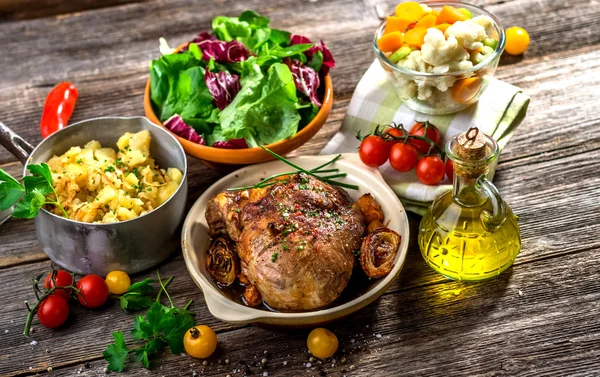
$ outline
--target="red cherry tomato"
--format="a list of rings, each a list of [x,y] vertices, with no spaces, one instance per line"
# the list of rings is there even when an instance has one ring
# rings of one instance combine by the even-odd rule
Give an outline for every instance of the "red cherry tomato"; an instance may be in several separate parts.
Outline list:
[[[399,138],[404,136],[402,131],[399,128],[391,127],[384,131],[384,135],[390,135],[396,138]],[[392,140],[388,143],[396,144],[400,142],[400,140]]]
[[[47,96],[44,106],[40,125],[40,129],[42,137],[45,138],[51,134],[67,126],[68,121],[72,115],[78,96],[78,92],[75,86],[68,82],[62,82],[53,88]]]
[[[453,182],[453,162],[451,159],[447,159],[445,166],[445,173],[448,178],[451,181],[449,182]]]
[[[437,145],[441,139],[441,135],[440,131],[436,127],[429,123],[427,130],[427,137]],[[430,148],[430,144],[423,140],[410,140],[410,143],[414,145],[420,153],[428,153]],[[409,135],[418,136],[424,136],[426,127],[424,123],[416,123],[412,128]]]
[[[359,155],[362,162],[366,165],[372,167],[377,167],[382,165],[388,160],[391,144],[386,142],[384,139],[378,136],[371,135],[365,138],[361,143],[359,150]]]
[[[98,275],[90,274],[80,279],[76,286],[76,288],[80,290],[80,294],[78,296],[79,302],[84,306],[88,308],[95,308],[100,306],[106,302],[109,294],[109,289],[105,280]]]
[[[416,170],[416,174],[419,180],[423,183],[429,185],[435,185],[442,181],[444,177],[445,171],[445,165],[441,158],[437,156],[425,156],[420,159],[417,165]]]
[[[413,145],[399,142],[393,146],[390,151],[390,156],[389,158],[391,166],[398,172],[407,172],[413,169],[417,165],[418,159],[418,154],[416,150]]]
[[[63,324],[66,320],[69,314],[69,307],[66,299],[60,295],[52,294],[44,299],[38,307],[37,314],[39,321],[42,325],[48,328],[55,328]]]
[[[58,270],[55,276],[55,280],[58,287],[63,287],[70,286],[74,285],[74,281],[71,274],[64,270]],[[69,293],[71,292],[71,289],[66,290],[58,289],[54,292],[54,294],[62,296],[69,301],[70,299]],[[48,273],[44,281],[44,288],[49,289],[54,287],[51,277],[52,273]]]

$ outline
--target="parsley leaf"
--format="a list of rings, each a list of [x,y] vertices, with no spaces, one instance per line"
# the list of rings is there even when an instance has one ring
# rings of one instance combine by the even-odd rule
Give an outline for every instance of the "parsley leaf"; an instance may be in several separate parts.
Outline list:
[[[152,292],[153,288],[151,284],[154,280],[147,278],[145,280],[132,284],[125,293],[118,297],[120,301],[121,308],[127,311],[135,311],[151,307],[153,299],[147,295]]]
[[[49,166],[45,163],[41,163],[43,164],[38,164],[28,165],[27,168],[30,172],[33,176],[37,175],[43,177],[51,188],[52,186],[52,177],[51,172]]]
[[[46,163],[28,165],[27,168],[32,175],[23,177],[23,185],[21,185],[12,177],[0,168],[0,210],[5,210],[15,205],[12,216],[16,218],[32,218],[36,217],[40,209],[46,204],[51,204],[56,206],[62,210],[64,216],[68,218],[68,215],[64,208],[55,200],[46,198],[46,195],[53,193],[54,189],[52,185],[52,175],[49,167]]]
[[[146,321],[144,316],[137,315],[135,319],[134,326],[132,332],[133,338],[136,340],[145,340],[149,339],[153,334],[152,328],[148,322]]]
[[[21,197],[25,190],[19,183],[19,182],[2,169],[0,169],[0,211],[6,210],[13,206]]]
[[[183,339],[185,334],[190,328],[194,326],[195,321],[191,314],[186,310],[176,308],[172,308],[167,315],[173,319],[169,321],[169,327],[162,329],[165,333],[164,337],[170,348],[172,353],[177,354],[182,353],[184,349]]]
[[[157,353],[165,347],[165,343],[161,339],[157,338],[146,343],[144,347],[136,350],[136,361],[140,362],[147,370],[150,366],[149,360],[149,356]]]
[[[26,219],[35,218],[40,210],[46,202],[45,195],[37,189],[35,189],[31,192],[28,192],[24,197],[24,198],[17,203],[13,212],[12,216],[16,218],[22,218]]]
[[[151,284],[155,280],[148,278],[144,280],[139,282],[137,282],[133,284],[128,288],[127,293],[132,292],[137,292],[141,294],[147,294],[151,292],[152,292],[153,288]]]
[[[135,311],[147,308],[152,305],[152,298],[148,296],[142,294],[138,292],[128,292],[119,297],[120,303],[121,308],[127,311]]]
[[[195,325],[194,313],[186,309],[192,303],[191,299],[184,308],[178,308],[174,306],[165,286],[171,281],[171,276],[164,285],[157,270],[158,280],[161,286],[161,292],[165,291],[170,303],[170,307],[161,304],[159,295],[153,303],[147,294],[151,292],[153,280],[149,279],[131,285],[127,292],[119,297],[122,307],[128,309],[138,304],[151,306],[144,316],[140,315],[135,317],[133,328],[131,332],[133,339],[139,343],[137,347],[130,350],[125,345],[122,332],[113,333],[115,340],[103,353],[104,358],[109,362],[109,370],[122,371],[128,353],[135,352],[137,362],[141,363],[146,368],[150,368],[150,358],[168,346],[173,354],[181,354],[184,350],[183,339],[187,331]]]
[[[170,309],[163,305],[158,302],[154,302],[149,310],[146,315],[147,322],[148,322],[152,330],[154,335],[158,334],[161,329],[160,324],[163,317]]]
[[[104,358],[108,361],[108,369],[114,371],[122,372],[124,368],[124,364],[129,352],[129,350],[125,344],[124,339],[124,335],[122,331],[112,333],[114,339],[114,343],[109,345],[103,353]]]

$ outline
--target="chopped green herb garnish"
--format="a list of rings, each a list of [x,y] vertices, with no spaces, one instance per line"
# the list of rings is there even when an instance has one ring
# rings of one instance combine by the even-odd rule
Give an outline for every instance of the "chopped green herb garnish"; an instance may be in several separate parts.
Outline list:
[[[278,253],[276,252],[274,253],[273,253],[271,257],[271,260],[274,264],[278,258]]]

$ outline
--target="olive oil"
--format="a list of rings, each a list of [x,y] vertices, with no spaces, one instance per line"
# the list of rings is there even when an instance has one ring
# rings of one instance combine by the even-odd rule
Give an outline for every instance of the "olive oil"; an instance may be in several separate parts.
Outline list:
[[[491,164],[497,159],[499,152],[496,142],[488,136],[479,133],[477,129],[471,129],[466,133],[461,134],[451,139],[446,146],[446,154],[454,163],[453,190],[442,195],[434,201],[420,223],[418,242],[423,258],[434,270],[451,279],[469,281],[478,281],[496,276],[511,266],[520,250],[521,241],[518,220],[508,205],[503,201],[494,185],[487,178]]]
[[[481,221],[483,211],[493,211],[489,201],[481,205],[472,207],[465,207],[455,201],[452,192],[448,192],[437,199],[433,205],[433,209],[424,216],[421,222],[418,242],[424,259],[432,268],[450,279],[471,281],[487,279],[498,275],[513,263],[520,249],[519,227],[516,217],[507,206],[506,217],[500,226],[491,231],[486,228]]]

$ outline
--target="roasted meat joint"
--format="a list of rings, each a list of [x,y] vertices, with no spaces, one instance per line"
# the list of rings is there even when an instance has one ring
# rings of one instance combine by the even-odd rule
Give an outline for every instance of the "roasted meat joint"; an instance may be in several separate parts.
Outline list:
[[[356,263],[360,263],[363,270],[369,277],[378,278],[386,275],[392,268],[401,237],[395,232],[385,227],[381,208],[368,193],[354,203],[346,190],[308,175],[300,173],[278,178],[277,182],[267,187],[221,192],[209,201],[205,213],[212,241],[205,259],[206,267],[214,281],[222,288],[237,283],[246,287],[242,297],[246,305],[255,307],[263,304],[272,310],[287,311],[311,310],[326,307],[337,299],[350,281]]]

